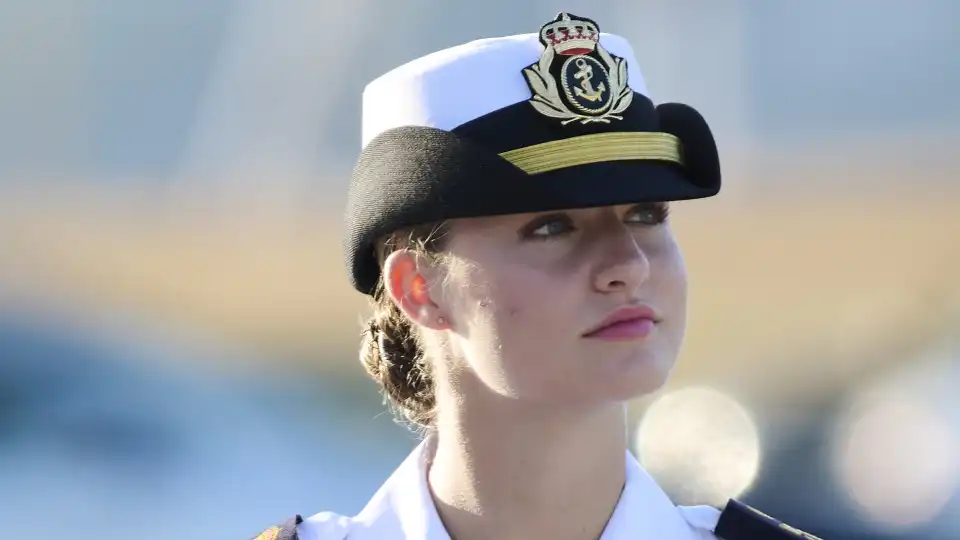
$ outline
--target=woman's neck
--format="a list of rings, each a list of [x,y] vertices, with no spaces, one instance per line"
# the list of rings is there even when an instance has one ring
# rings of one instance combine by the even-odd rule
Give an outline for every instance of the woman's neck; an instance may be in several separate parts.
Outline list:
[[[550,538],[556,540],[595,540],[599,538],[618,501],[624,484],[626,439],[623,406],[613,406],[602,410],[564,414],[541,410],[517,410],[515,404],[496,415],[486,411],[485,418],[473,417],[465,410],[438,419],[435,453],[429,474],[429,483],[441,517],[453,540]]]

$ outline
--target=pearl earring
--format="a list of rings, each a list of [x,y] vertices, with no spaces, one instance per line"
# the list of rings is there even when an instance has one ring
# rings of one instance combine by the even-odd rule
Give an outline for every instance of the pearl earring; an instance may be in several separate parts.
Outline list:
[[[442,317],[438,317],[437,322],[442,325],[446,323],[445,318],[441,316]]]

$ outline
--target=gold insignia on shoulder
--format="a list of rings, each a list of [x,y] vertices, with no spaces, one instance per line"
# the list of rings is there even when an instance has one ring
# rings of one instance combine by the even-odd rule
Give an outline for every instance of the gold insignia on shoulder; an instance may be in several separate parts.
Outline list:
[[[795,535],[799,538],[803,540],[823,540],[811,534],[795,528],[785,523],[780,522],[779,527],[786,530]]]
[[[820,538],[784,523],[753,507],[748,505],[744,505],[752,512],[772,522],[776,523],[778,527],[790,533],[803,540],[822,540]]]
[[[582,124],[597,122],[609,123],[613,120],[623,120],[619,114],[628,109],[633,97],[633,91],[629,86],[626,60],[609,54],[599,42],[600,33],[598,25],[593,20],[562,13],[541,28],[540,39],[545,49],[539,61],[524,69],[523,73],[533,94],[530,104],[543,115],[561,120],[562,126],[578,121]]]
[[[276,526],[272,526],[261,533],[252,540],[276,540],[279,535],[281,528]]]

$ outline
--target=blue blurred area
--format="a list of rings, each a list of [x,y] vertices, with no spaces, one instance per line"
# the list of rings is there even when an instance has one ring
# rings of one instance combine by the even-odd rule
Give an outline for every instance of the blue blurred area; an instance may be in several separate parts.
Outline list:
[[[175,171],[187,144],[193,121],[200,107],[206,78],[216,65],[218,49],[224,38],[235,3],[222,0],[198,2],[175,0],[155,3],[131,2],[90,2],[83,21],[90,31],[88,77],[85,108],[91,115],[89,127],[89,166],[94,170],[116,175],[149,171],[167,175]]]
[[[249,153],[268,160],[274,142],[264,139],[264,130],[293,151],[286,157],[318,174],[350,166],[359,140],[360,94],[365,83],[394,66],[427,52],[483,36],[534,31],[546,15],[570,7],[550,0],[524,2],[444,3],[428,0],[380,7],[366,1],[347,6],[286,0],[271,3],[178,0],[159,3],[100,0],[60,3],[12,2],[0,20],[0,32],[17,38],[0,43],[0,52],[13,76],[0,90],[0,109],[7,118],[0,128],[0,171],[50,167],[82,172],[101,182],[128,174],[156,180],[180,171],[188,158],[221,168]],[[750,139],[756,144],[780,144],[808,140],[931,131],[960,136],[960,108],[954,98],[960,91],[960,32],[960,6],[951,0],[813,2],[793,3],[740,0],[708,6],[692,2],[602,2],[590,7],[591,15],[636,44],[637,54],[655,97],[684,100],[703,110],[726,140]],[[18,31],[26,26],[42,29],[28,36]]]
[[[189,350],[130,337],[135,329],[112,328],[109,334],[73,329],[45,317],[26,318],[23,311],[3,314],[0,323],[0,522],[11,537],[30,537],[41,527],[45,538],[75,537],[164,539],[249,537],[260,527],[296,512],[307,514],[326,509],[355,513],[412,446],[413,438],[383,413],[374,392],[351,389],[359,383],[268,374],[240,375],[199,369],[195,363],[211,360]]]
[[[750,81],[751,122],[754,129],[771,137],[786,139],[864,135],[909,131],[940,130],[956,133],[960,130],[960,108],[949,103],[960,91],[960,36],[956,26],[960,19],[960,4],[946,0],[923,0],[910,3],[884,0],[874,2],[815,0],[799,3],[749,0],[745,9],[748,76]]]

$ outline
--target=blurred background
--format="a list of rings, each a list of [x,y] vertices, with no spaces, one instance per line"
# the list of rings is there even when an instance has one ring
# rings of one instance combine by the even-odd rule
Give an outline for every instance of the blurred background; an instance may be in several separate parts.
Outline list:
[[[711,121],[725,166],[725,190],[717,199],[676,204],[672,218],[690,267],[691,301],[688,339],[676,375],[662,393],[631,405],[634,450],[678,503],[721,504],[732,495],[826,539],[960,539],[960,153],[960,4],[954,0],[596,0],[587,7],[554,1],[80,0],[19,0],[0,5],[0,525],[10,538],[143,539],[246,538],[293,513],[356,512],[411,448],[416,439],[392,421],[356,359],[364,299],[350,288],[339,257],[340,215],[350,169],[359,149],[360,95],[365,83],[390,68],[437,49],[482,37],[535,31],[562,9],[590,17],[633,42],[654,100],[692,103]]]

